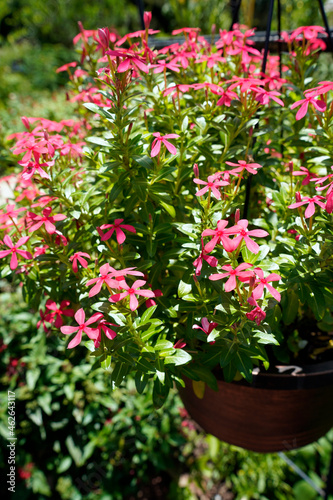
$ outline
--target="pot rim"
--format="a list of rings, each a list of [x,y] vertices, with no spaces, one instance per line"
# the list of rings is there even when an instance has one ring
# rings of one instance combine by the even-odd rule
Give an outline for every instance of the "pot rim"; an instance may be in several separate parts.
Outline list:
[[[276,365],[277,372],[269,372],[261,371],[259,367],[253,370],[253,380],[250,386],[256,388],[283,390],[286,389],[310,389],[333,384],[333,361],[326,361],[313,364],[314,365],[305,365],[301,366],[297,365]]]

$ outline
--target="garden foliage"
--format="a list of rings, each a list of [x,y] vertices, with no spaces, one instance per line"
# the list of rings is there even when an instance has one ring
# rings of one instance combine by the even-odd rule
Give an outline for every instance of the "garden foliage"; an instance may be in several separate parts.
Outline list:
[[[111,372],[111,388],[121,385],[128,375],[133,376],[139,394],[152,378],[154,406],[161,407],[174,383],[182,384],[183,375],[217,388],[213,369],[219,365],[227,382],[240,375],[251,381],[253,365],[268,367],[274,356],[281,361],[321,359],[332,345],[332,215],[333,208],[332,173],[332,82],[316,82],[314,70],[317,53],[326,43],[316,37],[325,30],[319,27],[300,28],[291,35],[284,34],[291,51],[280,76],[278,57],[269,56],[267,74],[261,74],[262,55],[248,39],[254,32],[238,26],[231,32],[221,31],[215,45],[210,45],[194,27],[174,31],[185,35],[185,42],[156,51],[148,44],[150,14],[145,14],[146,29],[120,38],[106,28],[95,31],[81,28],[73,43],[81,50],[80,62],[72,61],[57,70],[69,72],[71,87],[70,100],[79,104],[77,119],[52,120],[22,117],[26,131],[10,135],[13,154],[18,156],[21,170],[15,177],[15,200],[4,207],[0,216],[3,231],[2,276],[22,281],[24,299],[39,312],[45,333],[52,329],[60,336],[69,335],[69,350],[84,342],[97,362]]]

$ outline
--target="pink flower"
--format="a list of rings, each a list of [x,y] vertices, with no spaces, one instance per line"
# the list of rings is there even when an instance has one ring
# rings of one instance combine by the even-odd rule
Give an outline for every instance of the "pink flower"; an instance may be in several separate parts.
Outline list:
[[[237,249],[241,242],[244,240],[247,247],[252,253],[257,254],[259,251],[259,245],[250,238],[250,236],[261,237],[261,238],[266,236],[269,234],[267,231],[258,229],[248,231],[247,228],[248,224],[248,220],[244,219],[238,220],[237,226],[240,226],[239,234],[233,239],[234,248]]]
[[[217,266],[218,262],[218,261],[215,257],[207,255],[205,250],[204,247],[203,239],[201,236],[201,240],[202,250],[199,256],[193,263],[196,269],[195,271],[195,275],[198,276],[201,274],[202,264],[203,266],[203,260],[205,260],[210,266],[215,267]]]
[[[215,230],[207,229],[203,231],[202,236],[213,236],[209,243],[206,244],[204,250],[208,253],[212,252],[216,245],[216,244],[221,243],[224,248],[227,252],[232,252],[235,248],[233,241],[228,236],[236,234],[240,231],[239,230],[238,226],[234,226],[227,229],[228,221],[224,220],[220,220],[217,224],[217,228]]]
[[[74,315],[74,309],[65,309],[70,305],[70,301],[66,300],[62,301],[59,307],[57,306],[55,302],[50,299],[48,299],[46,303],[46,308],[52,312],[47,314],[44,319],[50,323],[54,323],[55,328],[60,328],[63,324],[62,315],[70,317]]]
[[[281,280],[281,276],[275,273],[269,274],[265,279],[262,269],[258,268],[255,268],[254,271],[258,277],[256,280],[257,287],[252,291],[252,297],[256,300],[262,297],[265,285],[271,294],[277,301],[281,301],[281,296],[279,292],[273,287],[269,283],[269,282]]]
[[[15,208],[15,204],[9,204],[5,207],[6,211],[7,212],[0,213],[0,223],[2,223],[8,221],[9,219],[13,219],[16,218],[17,214],[22,211],[27,210],[24,208]]]
[[[233,291],[236,287],[236,277],[242,280],[241,281],[249,279],[253,276],[253,271],[243,271],[253,266],[252,264],[242,263],[234,269],[229,265],[222,266],[222,270],[223,269],[227,271],[226,273],[215,274],[209,275],[209,279],[213,281],[219,280],[229,275],[229,278],[225,284],[224,283],[224,288],[226,292]]]
[[[125,72],[131,68],[148,73],[149,73],[149,68],[137,54],[132,51],[123,49],[119,49],[117,50],[110,50],[106,51],[106,55],[110,55],[117,58],[121,57],[123,59],[118,66],[117,70],[119,74],[120,73]]]
[[[95,340],[98,334],[98,329],[96,328],[94,329],[89,327],[89,325],[97,321],[103,317],[103,314],[99,313],[95,313],[91,318],[85,321],[85,313],[82,307],[76,312],[74,317],[78,325],[77,327],[67,326],[62,326],[60,329],[63,334],[68,335],[77,332],[75,336],[70,342],[66,348],[72,348],[76,346],[81,343],[82,337],[82,332],[86,333],[90,339]]]
[[[112,224],[105,224],[99,227],[96,228],[98,232],[101,237],[101,241],[105,241],[111,238],[112,235],[115,230],[116,232],[116,236],[118,244],[121,244],[125,242],[126,236],[122,229],[124,229],[131,232],[136,233],[136,229],[132,226],[130,225],[122,224],[122,223],[124,219],[115,219],[114,223]],[[110,230],[105,233],[101,232],[103,231],[101,230],[108,229],[111,228]]]
[[[203,331],[208,336],[218,325],[219,324],[215,322],[211,322],[211,324],[208,319],[205,316],[203,319],[202,317],[201,324],[202,326],[197,325],[193,325],[193,329],[199,329]],[[209,343],[214,345],[215,341],[213,341]]]
[[[275,91],[268,91],[260,87],[255,87],[251,89],[256,93],[256,97],[255,98],[260,104],[265,105],[269,104],[270,99],[274,100],[276,102],[282,106],[284,106],[284,104],[282,100],[277,97],[277,96],[281,95],[279,92]]]
[[[179,349],[177,348],[181,349],[186,346],[186,343],[183,338],[181,339],[179,339],[173,346],[174,349]]]
[[[117,335],[115,331],[110,328],[110,326],[118,326],[118,325],[111,323],[107,322],[105,319],[102,319],[97,326],[96,333],[97,331],[96,336],[94,339],[94,344],[95,348],[99,348],[101,341],[101,332],[103,331],[107,338],[111,340],[113,340],[116,336]]]
[[[169,139],[174,139],[180,137],[178,134],[167,134],[163,136],[161,136],[159,132],[157,132],[152,134],[155,138],[152,143],[151,156],[151,157],[155,157],[156,156],[160,153],[161,145],[163,143],[168,151],[172,154],[175,155],[177,154],[177,150],[175,146],[168,141],[166,140]]]
[[[302,176],[304,175],[305,177],[302,182],[302,185],[306,185],[309,184],[310,180],[315,179],[317,178],[317,174],[313,173],[312,173],[305,167],[303,167],[301,166],[299,171],[293,171],[292,174],[294,176]]]
[[[49,179],[50,181],[50,176],[40,167],[44,166],[49,167],[54,165],[54,160],[40,164],[39,163],[35,161],[35,162],[30,161],[26,163],[22,161],[17,163],[24,167],[24,169],[22,173],[22,177],[25,181],[29,179],[36,174],[36,171],[43,178]]]
[[[318,99],[306,94],[306,98],[302,100],[300,100],[294,103],[290,106],[290,109],[293,109],[299,106],[301,106],[296,115],[296,120],[299,120],[303,118],[306,114],[310,103],[320,112],[324,112],[326,108],[326,104],[325,101]]]
[[[214,176],[209,176],[208,178],[208,182],[206,182],[200,179],[196,178],[192,181],[197,184],[205,185],[205,187],[200,190],[196,192],[196,196],[201,196],[209,190],[211,190],[216,199],[220,199],[221,195],[220,190],[219,192],[218,188],[224,186],[229,185],[229,182],[217,180]]]
[[[50,215],[52,211],[52,207],[46,207],[43,211],[43,216],[38,215],[30,212],[27,214],[34,224],[29,228],[29,233],[38,229],[45,223],[45,229],[49,234],[53,234],[56,232],[56,228],[54,224],[52,224],[56,221],[60,221],[68,218],[62,214],[56,214],[52,216]]]
[[[22,237],[17,241],[16,245],[14,245],[9,235],[4,235],[4,242],[7,247],[9,247],[9,250],[4,250],[0,251],[0,259],[12,253],[10,264],[10,268],[13,270],[17,268],[18,264],[17,253],[23,257],[27,259],[31,259],[33,258],[30,252],[17,249],[23,245],[29,240],[29,236]]]
[[[315,195],[313,198],[304,196],[302,200],[288,206],[288,208],[292,209],[297,208],[303,205],[308,204],[308,206],[305,211],[305,218],[310,218],[315,212],[315,204],[318,204],[321,208],[325,209],[325,204],[319,200],[325,200],[325,197],[319,195]]]
[[[144,276],[144,273],[143,273],[139,271],[135,271],[136,267],[132,267],[119,270],[114,269],[113,267],[109,265],[109,272],[111,277],[114,278],[119,281],[123,281],[125,276],[129,275],[136,276]]]
[[[248,298],[248,303],[253,306],[255,306],[255,308],[251,311],[246,313],[246,317],[251,321],[255,321],[258,326],[260,325],[261,321],[265,319],[266,315],[266,314],[260,307],[257,303],[255,299],[252,296]]]
[[[47,319],[48,314],[47,313],[42,311],[42,309],[41,308],[39,312],[40,314],[40,318],[41,318],[37,323],[37,330],[42,324],[44,332],[47,333],[49,332],[49,327],[45,324],[48,320]]]
[[[125,281],[120,282],[121,286],[125,291],[119,294],[116,294],[110,297],[109,300],[111,302],[116,302],[121,300],[128,296],[130,299],[130,303],[129,301],[131,311],[136,310],[139,304],[137,298],[134,296],[137,295],[147,297],[153,297],[156,295],[150,290],[140,290],[140,286],[141,287],[146,284],[146,281],[140,280],[136,280],[130,288]]]
[[[245,168],[245,170],[252,174],[256,174],[258,172],[254,169],[262,168],[263,167],[259,164],[255,163],[251,163],[247,164],[245,161],[241,160],[236,163],[238,164],[226,161],[225,163],[230,166],[233,166],[238,167],[229,171],[232,175],[234,173],[243,172]]]
[[[101,288],[104,282],[109,288],[119,289],[119,283],[113,279],[112,280],[113,277],[109,272],[110,267],[109,264],[104,264],[104,265],[100,267],[100,277],[95,278],[90,280],[86,283],[86,286],[90,286],[92,284],[96,283],[94,287],[89,291],[89,297],[95,296],[97,294],[101,291]]]
[[[78,272],[78,266],[77,262],[79,262],[82,266],[83,268],[87,268],[88,264],[88,263],[83,257],[91,258],[89,254],[82,252],[76,252],[74,255],[69,258],[69,259],[72,263],[73,268],[73,272],[76,273]]]

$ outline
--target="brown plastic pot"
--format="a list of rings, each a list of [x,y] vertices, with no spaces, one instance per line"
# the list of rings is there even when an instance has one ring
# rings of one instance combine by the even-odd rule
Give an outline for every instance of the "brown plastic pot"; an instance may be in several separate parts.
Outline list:
[[[185,378],[186,388],[179,391],[185,407],[193,419],[207,432],[228,443],[250,450],[263,453],[292,450],[313,442],[328,432],[333,425],[333,362],[326,362],[308,367],[303,367],[301,373],[261,373],[255,374],[251,385],[244,382],[237,382],[227,383],[223,381],[218,381],[218,392],[213,390],[206,386],[203,399],[199,399],[193,392],[192,380]]]

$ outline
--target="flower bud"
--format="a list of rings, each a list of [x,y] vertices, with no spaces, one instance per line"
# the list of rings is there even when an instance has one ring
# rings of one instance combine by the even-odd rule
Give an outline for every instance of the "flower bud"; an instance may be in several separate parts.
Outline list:
[[[332,191],[328,194],[327,198],[326,209],[327,213],[331,214],[333,211],[333,191]]]
[[[22,122],[25,127],[26,128],[28,129],[26,130],[30,130],[30,126],[28,118],[24,116],[22,116],[21,119]]]
[[[253,288],[255,286],[256,280],[255,276],[251,276],[249,280],[249,286]]]
[[[296,192],[295,195],[296,201],[297,203],[301,202],[302,199],[301,196],[300,192]]]
[[[239,222],[240,218],[240,210],[241,209],[237,208],[235,214],[235,224],[237,224]]]
[[[152,17],[152,13],[150,12],[144,12],[144,21],[145,29],[148,29],[149,28]]]
[[[196,162],[193,167],[193,171],[196,178],[199,178],[199,170],[198,165]]]
[[[289,172],[292,173],[293,171],[293,161],[289,161],[288,166]]]
[[[107,49],[109,46],[109,37],[110,35],[109,30],[106,26],[105,28],[99,28],[98,30],[98,34],[100,42],[103,48],[103,49]]]

